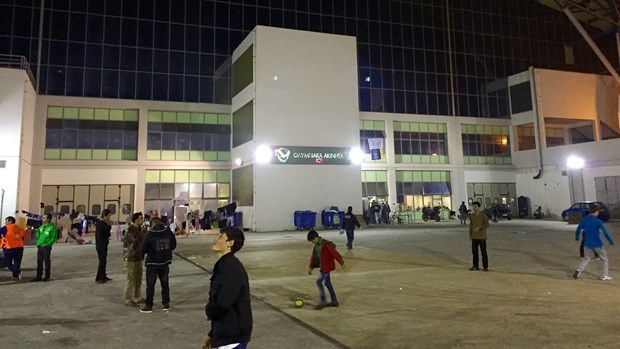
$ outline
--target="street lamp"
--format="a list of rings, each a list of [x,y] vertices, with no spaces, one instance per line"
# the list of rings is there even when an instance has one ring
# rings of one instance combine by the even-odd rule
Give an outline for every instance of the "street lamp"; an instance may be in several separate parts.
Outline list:
[[[571,204],[577,201],[576,197],[575,174],[576,170],[580,171],[579,172],[578,184],[580,184],[580,198],[583,198],[584,194],[583,181],[583,175],[582,170],[586,164],[582,158],[575,156],[568,156],[566,163],[567,168],[570,170],[569,183],[571,199]]]

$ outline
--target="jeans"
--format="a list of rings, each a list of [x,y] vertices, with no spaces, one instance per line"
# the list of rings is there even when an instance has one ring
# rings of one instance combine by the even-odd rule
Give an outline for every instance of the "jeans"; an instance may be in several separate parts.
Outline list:
[[[107,260],[108,243],[106,241],[105,243],[97,244],[96,248],[98,256],[99,261],[97,274],[96,278],[96,282],[104,279],[107,278],[106,270]]]
[[[479,268],[479,262],[478,247],[479,245],[481,251],[482,257],[483,268],[488,268],[488,259],[486,247],[486,240],[476,239],[472,239],[472,245],[473,263],[473,267]]]
[[[21,265],[23,254],[23,247],[16,247],[18,248],[5,249],[4,252],[5,265],[12,273],[12,278],[18,278],[21,271]]]
[[[162,294],[162,304],[167,304],[170,302],[169,281],[169,264],[163,265],[147,265],[146,270],[146,306],[153,307],[154,297],[154,290],[157,279],[159,278],[162,289],[161,296]]]
[[[354,238],[354,230],[346,230],[347,242],[346,246],[347,246],[348,249],[352,249],[352,245]]]
[[[51,272],[51,258],[50,260],[51,254],[52,246],[37,246],[37,265],[36,278],[40,280],[43,276],[43,269],[45,269],[45,274],[44,278],[49,280]]]
[[[328,290],[330,294],[331,302],[337,302],[337,298],[331,282],[330,273],[323,273],[322,271],[316,281],[319,290],[320,296],[320,300],[324,303],[326,299],[323,284],[324,283]]]
[[[137,301],[141,299],[141,289],[143,269],[142,268],[142,261],[127,261],[127,280],[124,292],[124,297],[126,301]]]

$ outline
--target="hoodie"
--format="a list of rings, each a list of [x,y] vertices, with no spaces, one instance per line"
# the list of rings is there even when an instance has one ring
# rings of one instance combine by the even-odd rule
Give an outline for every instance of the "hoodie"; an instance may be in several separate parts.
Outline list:
[[[176,247],[176,239],[171,230],[162,224],[158,224],[151,228],[145,236],[141,247],[142,253],[146,255],[146,265],[162,265],[171,264],[172,258],[172,252]]]

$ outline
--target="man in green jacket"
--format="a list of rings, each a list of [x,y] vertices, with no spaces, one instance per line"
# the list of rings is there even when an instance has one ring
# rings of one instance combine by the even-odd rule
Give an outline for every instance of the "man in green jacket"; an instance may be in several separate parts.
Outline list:
[[[52,245],[57,241],[58,237],[57,229],[53,223],[51,223],[52,218],[51,214],[48,213],[43,215],[43,221],[41,226],[36,230],[37,260],[37,273],[35,278],[30,281],[35,282],[42,281],[46,282],[50,280],[51,264],[50,257],[51,255]],[[45,263],[45,275],[43,278],[43,266]]]
[[[480,202],[475,202],[472,204],[473,212],[470,217],[469,237],[472,243],[473,266],[469,270],[479,270],[479,261],[478,248],[480,248],[482,256],[483,270],[488,272],[488,259],[486,246],[487,234],[487,230],[489,227],[489,223],[488,218],[485,213],[480,210]]]

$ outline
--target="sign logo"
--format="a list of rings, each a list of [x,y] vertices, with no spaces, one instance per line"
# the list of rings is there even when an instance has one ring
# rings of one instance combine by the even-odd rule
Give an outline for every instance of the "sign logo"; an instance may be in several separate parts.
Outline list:
[[[348,165],[352,163],[348,156],[350,149],[342,147],[315,147],[293,146],[276,146],[274,150],[274,155],[271,159],[271,164],[304,165]]]
[[[286,163],[288,160],[290,156],[291,152],[290,150],[284,147],[276,148],[274,152],[276,157],[280,163]]]

